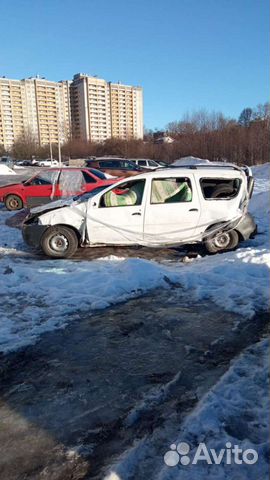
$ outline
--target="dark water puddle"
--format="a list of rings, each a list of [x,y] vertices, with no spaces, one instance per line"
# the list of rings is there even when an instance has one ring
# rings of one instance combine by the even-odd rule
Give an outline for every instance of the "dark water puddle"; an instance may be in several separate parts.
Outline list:
[[[100,479],[109,464],[135,440],[147,435],[164,422],[173,411],[179,421],[215,383],[228,367],[230,360],[248,345],[261,336],[268,317],[263,314],[249,322],[234,314],[227,313],[211,303],[194,299],[192,294],[173,287],[169,290],[158,290],[96,314],[84,315],[64,329],[44,334],[37,344],[1,358],[0,411],[2,427],[0,431],[0,469],[5,480],[40,479],[44,480]]]

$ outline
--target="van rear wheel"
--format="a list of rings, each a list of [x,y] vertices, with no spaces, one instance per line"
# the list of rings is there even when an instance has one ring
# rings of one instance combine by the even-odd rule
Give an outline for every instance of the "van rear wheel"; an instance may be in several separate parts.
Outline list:
[[[68,258],[74,255],[78,247],[78,239],[76,233],[71,229],[67,227],[58,226],[54,226],[48,228],[43,235],[41,239],[41,247],[44,253],[48,256],[55,258]]]
[[[239,237],[238,233],[234,230],[229,230],[231,231],[227,231],[219,232],[212,236],[207,238],[205,241],[205,246],[208,252],[211,253],[216,253],[235,249],[239,243]]]

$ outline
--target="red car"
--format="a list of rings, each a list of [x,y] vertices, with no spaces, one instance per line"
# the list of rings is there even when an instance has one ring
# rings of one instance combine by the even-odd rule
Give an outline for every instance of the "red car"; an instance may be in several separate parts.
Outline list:
[[[0,187],[0,201],[5,203],[7,210],[18,210],[24,207],[30,208],[57,200],[62,197],[72,196],[81,194],[102,186],[108,186],[120,179],[107,179],[103,173],[95,169],[89,168],[72,168],[66,167],[64,168],[51,168],[43,171],[23,182]]]

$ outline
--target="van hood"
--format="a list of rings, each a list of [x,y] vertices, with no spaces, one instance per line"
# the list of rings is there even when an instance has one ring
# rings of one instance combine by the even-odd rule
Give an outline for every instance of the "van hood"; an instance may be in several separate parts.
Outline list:
[[[50,211],[59,209],[70,205],[75,202],[73,198],[72,197],[70,198],[62,199],[37,207],[33,208],[30,210],[25,210],[26,215],[24,219],[23,223],[32,223],[34,219],[40,215],[40,214],[44,214]]]
[[[60,208],[71,205],[74,201],[75,201],[73,197],[69,197],[67,198],[63,198],[46,204],[41,206],[35,207],[30,210],[30,214],[34,214],[34,215],[47,212],[48,211]]]

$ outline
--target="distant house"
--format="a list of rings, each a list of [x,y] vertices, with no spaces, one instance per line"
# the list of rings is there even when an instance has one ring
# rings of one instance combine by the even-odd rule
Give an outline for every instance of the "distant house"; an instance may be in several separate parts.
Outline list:
[[[175,141],[172,137],[165,135],[160,137],[159,137],[153,141],[155,142],[153,143],[160,144],[170,144],[174,142]]]

